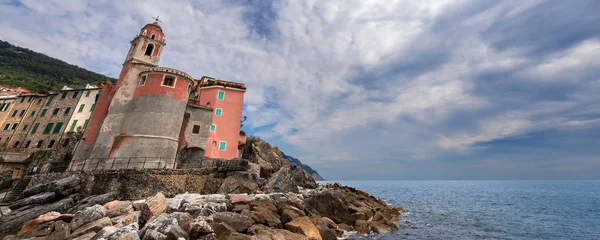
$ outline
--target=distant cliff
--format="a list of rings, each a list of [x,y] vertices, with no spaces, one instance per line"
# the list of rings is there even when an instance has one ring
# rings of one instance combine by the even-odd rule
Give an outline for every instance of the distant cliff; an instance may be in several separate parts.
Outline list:
[[[310,174],[311,174],[316,181],[324,181],[325,179],[320,176],[318,172],[313,169],[309,166],[304,164],[299,160],[282,152],[283,157],[287,160],[299,166],[300,166]]]

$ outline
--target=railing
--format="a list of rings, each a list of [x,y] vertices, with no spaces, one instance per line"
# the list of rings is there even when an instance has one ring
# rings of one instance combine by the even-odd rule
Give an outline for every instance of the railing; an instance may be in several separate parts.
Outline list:
[[[175,158],[147,157],[120,157],[118,158],[92,158],[84,160],[72,160],[70,166],[66,170],[67,172],[78,171],[109,170],[118,169],[173,169],[177,167],[177,162]]]

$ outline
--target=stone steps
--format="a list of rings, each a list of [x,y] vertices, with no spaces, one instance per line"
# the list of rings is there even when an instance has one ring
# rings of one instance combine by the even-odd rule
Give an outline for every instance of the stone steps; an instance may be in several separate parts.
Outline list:
[[[31,180],[31,176],[27,176],[19,180],[19,181],[8,193],[1,201],[2,204],[5,205],[12,202],[17,199],[26,188]]]

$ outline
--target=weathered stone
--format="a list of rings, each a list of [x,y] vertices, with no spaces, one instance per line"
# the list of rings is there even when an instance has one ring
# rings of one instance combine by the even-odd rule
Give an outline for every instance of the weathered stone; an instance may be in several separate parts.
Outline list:
[[[229,203],[233,204],[246,203],[250,203],[254,201],[254,198],[251,196],[243,194],[231,194],[233,195],[229,195]]]
[[[89,196],[79,201],[78,201],[77,205],[68,210],[68,213],[74,213],[83,210],[88,207],[90,207],[96,205],[103,205],[111,201],[113,201],[118,194],[117,192],[110,192],[105,194]]]
[[[133,207],[130,201],[119,201],[115,200],[104,205],[106,216],[111,217],[111,218],[123,215],[129,214],[133,212]]]
[[[96,232],[97,232],[103,229],[104,227],[111,226],[111,222],[109,217],[105,217],[92,222],[88,223],[78,228],[71,233],[71,237],[77,237],[91,231]]]
[[[81,184],[81,179],[76,175],[70,177],[61,179],[56,181],[52,182],[51,188],[50,190],[57,194],[59,196],[63,197],[75,193],[79,191],[81,187],[80,182]]]
[[[144,204],[142,205],[140,219],[141,223],[145,223],[152,218],[152,217],[164,212],[167,208],[167,200],[163,194],[159,192],[155,196],[148,198]]]
[[[318,230],[315,225],[311,222],[309,218],[305,216],[294,219],[293,221],[292,221],[285,224],[285,228],[293,232],[305,235],[306,236],[313,240],[322,240],[322,238]]]
[[[166,240],[167,237],[166,234],[161,233],[155,230],[150,229],[146,231],[143,234],[142,240]]]
[[[135,211],[141,211],[141,209],[144,204],[146,200],[144,199],[140,200],[137,200],[132,202],[132,205]]]
[[[190,237],[195,238],[197,238],[201,236],[206,234],[213,233],[213,229],[205,220],[201,219],[194,219],[189,225],[189,229],[188,231],[190,235]]]
[[[88,232],[77,237],[71,238],[71,240],[89,240],[93,238],[96,234],[96,232],[92,231],[90,232]],[[73,237],[72,235],[71,237]],[[132,240],[134,240],[133,238]]]
[[[38,217],[39,215],[53,211],[61,212],[65,211],[73,206],[74,202],[73,198],[69,197],[47,205],[34,206],[25,210],[15,211],[8,215],[0,217],[0,236],[7,235],[16,232],[21,228],[23,224],[30,220]]]
[[[161,214],[161,215],[155,217],[149,222],[144,227],[141,231],[142,231],[142,236],[145,240],[146,236],[146,235],[149,230],[153,230],[158,232],[166,236],[166,235],[170,230],[173,226],[177,226],[179,225],[176,219],[172,218],[165,214]]]
[[[230,226],[238,232],[244,232],[249,228],[256,223],[252,219],[246,216],[237,213],[229,212],[219,212],[212,215],[210,216],[212,217],[214,222],[217,223],[224,223]]]
[[[166,240],[182,240],[180,239],[188,240],[190,239],[188,233],[183,230],[178,226],[172,226],[170,230],[166,235]]]
[[[25,223],[17,234],[18,235],[20,236],[27,232],[32,231],[38,228],[39,225],[43,223],[53,221],[59,218],[61,214],[57,212],[50,212],[39,216],[35,219],[33,219]]]
[[[358,232],[356,233],[363,234],[367,234],[371,232],[370,228],[368,224],[365,220],[356,220],[354,227],[354,229]]]
[[[236,232],[228,232],[223,234],[217,239],[222,240],[251,240],[252,238],[251,236],[244,234]]]
[[[279,240],[283,239],[288,240],[308,240],[308,237],[301,234],[294,233],[286,230],[270,228],[263,225],[258,224],[251,227],[248,231],[250,235],[253,235],[253,239],[260,240]]]
[[[105,209],[103,206],[99,205],[95,205],[87,208],[82,211],[77,212],[74,217],[70,224],[70,228],[73,229],[77,229],[81,226],[87,223],[89,223],[105,217],[106,213],[105,214]]]
[[[324,225],[318,225],[316,226],[323,240],[337,240],[337,236],[335,231],[329,228],[328,228]]]
[[[209,234],[203,235],[197,238],[196,240],[217,240],[216,234],[213,233]]]
[[[305,216],[305,213],[299,209],[293,206],[289,206],[290,205],[283,207],[283,209],[281,211],[281,222],[284,224],[293,220],[299,217]]]
[[[48,235],[51,232],[53,223],[51,222],[43,222],[33,227],[35,228],[31,228],[26,231],[20,231],[17,235],[19,238],[24,239],[38,237],[44,237]]]
[[[53,223],[52,230],[51,234],[48,235],[47,240],[60,240],[69,239],[70,235],[70,229],[69,224],[66,223],[62,221],[57,221]]]
[[[298,189],[293,180],[293,176],[289,167],[281,167],[277,172],[273,173],[266,183],[262,188],[262,190],[268,193],[279,192],[290,192],[299,193]]]
[[[354,227],[346,224],[344,223],[341,223],[337,224],[338,229],[339,229],[350,232],[351,231],[355,231]]]
[[[241,213],[244,209],[248,209],[251,207],[247,204],[236,204],[232,206],[230,207],[232,208],[228,208],[228,211],[239,213]]]
[[[12,211],[9,207],[5,206],[0,206],[0,216],[7,215],[11,213]]]
[[[119,216],[115,218],[111,218],[111,220],[112,224],[116,227],[124,227],[133,223],[137,223],[139,222],[140,212],[138,211],[134,211],[136,212],[133,212],[123,216]]]
[[[255,210],[251,210],[245,209],[247,210],[243,210],[241,214],[250,218],[256,222],[270,227],[278,228],[282,228],[282,224],[280,220],[279,221],[279,216],[272,212],[267,210],[261,209]]]
[[[313,189],[318,187],[318,185],[313,177],[305,170],[299,166],[295,165],[291,165],[291,173],[294,184],[297,186],[305,188],[309,188]]]
[[[381,234],[382,233],[387,233],[391,231],[392,229],[386,224],[374,221],[372,221],[368,223],[368,225],[371,231]]]
[[[10,206],[10,210],[15,210],[20,208],[24,206],[38,204],[43,204],[54,201],[57,197],[55,193],[53,192],[44,192],[22,199],[18,200],[14,202]]]
[[[167,213],[170,213],[179,211],[180,208],[184,200],[185,199],[177,198],[171,198],[167,199],[167,201],[168,206],[167,207]]]
[[[250,168],[249,163],[247,160],[241,159],[234,159],[232,160],[217,160],[217,171],[224,172],[241,171],[245,171],[249,169]]]
[[[256,192],[259,188],[259,183],[258,181],[259,177],[257,173],[253,172],[234,172],[226,178],[222,183],[217,191],[218,193],[229,194],[236,193],[234,194],[244,193],[251,194]]]
[[[170,218],[172,218],[176,219],[180,227],[182,227],[187,223],[194,219],[193,218],[189,213],[185,212],[173,212],[175,213],[171,213],[167,216]]]
[[[204,202],[200,201],[196,201],[194,202],[184,202],[182,206],[182,210],[186,212],[188,212],[194,216],[209,216],[217,212],[222,212],[227,210],[227,206],[226,203]]]

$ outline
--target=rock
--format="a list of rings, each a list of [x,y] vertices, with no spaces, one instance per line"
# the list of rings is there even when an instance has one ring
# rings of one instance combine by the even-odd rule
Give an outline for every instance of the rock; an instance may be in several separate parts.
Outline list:
[[[219,212],[212,215],[211,216],[213,219],[214,223],[224,223],[236,230],[234,231],[240,232],[244,232],[249,228],[256,223],[252,219],[246,216],[237,213],[229,212]]]
[[[247,204],[236,204],[232,206],[229,208],[228,206],[228,211],[232,212],[241,213],[244,209],[248,209],[251,207]]]
[[[62,221],[57,221],[53,223],[53,224],[51,232],[46,239],[47,240],[60,240],[69,239],[70,235],[70,229],[69,224],[66,223]]]
[[[344,223],[341,223],[337,224],[338,229],[339,229],[350,232],[353,231],[355,231],[354,227],[346,224]]]
[[[110,218],[106,217],[94,221],[86,224],[78,228],[71,233],[71,237],[77,237],[89,232],[97,232],[103,229],[104,227],[111,226],[111,223]]]
[[[185,199],[175,198],[169,198],[171,199],[167,199],[167,212],[170,213],[179,211],[180,208],[184,200]]]
[[[141,211],[141,209],[146,200],[144,199],[140,200],[137,200],[132,202],[132,205],[135,211]]]
[[[116,200],[111,202],[107,203],[103,206],[106,210],[105,212],[107,216],[111,218],[132,213],[133,211],[133,207],[130,201],[118,201]]]
[[[44,237],[48,235],[51,232],[53,223],[51,222],[43,222],[39,224],[32,228],[27,229],[27,231],[23,231],[23,228],[17,235],[19,239],[23,239],[39,237]]]
[[[262,190],[268,193],[280,192],[283,193],[289,192],[298,193],[299,191],[293,180],[293,176],[289,167],[283,167],[271,175],[267,182],[262,188]]]
[[[371,230],[368,224],[365,220],[356,220],[354,227],[354,229],[358,232],[356,233],[363,234],[367,234],[371,232]]]
[[[17,234],[18,235],[20,236],[30,231],[37,229],[40,224],[53,221],[59,218],[62,215],[58,212],[50,212],[39,216],[35,219],[33,219],[25,223]]]
[[[197,238],[201,236],[207,234],[212,233],[215,231],[213,229],[205,220],[201,219],[194,219],[189,225],[189,230],[188,230],[190,237],[195,238]]]
[[[232,160],[217,160],[217,171],[222,172],[232,172],[245,171],[249,169],[250,168],[249,163],[247,160],[241,159],[234,159]]]
[[[43,204],[51,202],[57,198],[56,194],[53,192],[44,192],[22,199],[18,200],[14,202],[10,205],[10,209],[13,210],[19,209],[21,207],[29,205],[39,204]]]
[[[194,202],[184,202],[182,206],[182,210],[185,212],[188,212],[194,216],[209,216],[217,212],[223,212],[227,210],[227,206],[226,203],[204,202],[200,201],[196,201]]]
[[[21,228],[23,224],[32,219],[36,218],[40,215],[46,213],[54,211],[61,212],[65,211],[73,206],[74,202],[73,198],[69,197],[47,205],[34,206],[25,210],[14,211],[8,215],[0,217],[0,236],[8,235],[8,234],[16,232]]]
[[[169,219],[170,218],[176,219],[179,225],[179,226],[183,228],[187,222],[189,224],[193,218],[189,213],[185,212],[175,212],[168,215]]]
[[[58,195],[58,196],[63,197],[75,193],[79,191],[81,187],[80,182],[81,184],[81,179],[76,175],[70,177],[61,179],[56,181],[52,182],[50,190]]]
[[[286,223],[292,221],[297,218],[300,217],[305,216],[305,213],[299,209],[293,206],[287,205],[289,206],[285,206],[281,211],[281,222],[285,224]]]
[[[167,234],[166,236],[166,240],[181,240],[179,239],[189,240],[190,238],[188,234],[188,233],[183,230],[178,226],[173,226]]]
[[[254,201],[254,198],[250,196],[243,194],[231,194],[233,195],[229,195],[229,203],[233,204],[246,203],[250,203]]]
[[[248,209],[243,210],[241,214],[250,218],[256,222],[270,227],[278,228],[282,228],[282,224],[280,220],[279,221],[279,216],[272,211],[266,208],[253,208],[252,210],[248,210]]]
[[[306,240],[310,239],[306,236],[288,231],[287,230],[279,229],[269,228],[263,225],[258,224],[251,227],[248,231],[250,235],[253,235],[253,239],[260,240],[279,240],[283,239],[288,240]]]
[[[142,240],[166,240],[167,237],[166,234],[161,233],[155,230],[150,229],[146,231],[143,234]]]
[[[335,231],[323,225],[318,225],[316,226],[323,240],[337,240],[337,235]]]
[[[74,230],[87,223],[89,223],[105,217],[106,216],[105,209],[105,208],[100,205],[94,205],[94,206],[86,208],[85,210],[75,213],[74,217],[70,224],[70,228]]]
[[[142,238],[146,240],[146,236],[150,230],[156,231],[160,233],[166,237],[166,236],[173,226],[180,226],[175,218],[172,218],[165,214],[160,214],[162,215],[157,216],[147,223],[141,231]]]
[[[8,215],[13,211],[8,207],[4,206],[0,206],[0,216],[7,215]]]
[[[356,216],[353,216],[348,207],[352,200],[348,199],[348,194],[338,190],[331,190],[327,191],[324,191],[313,195],[304,201],[307,209],[317,215],[328,217],[337,223],[344,223],[350,225],[354,225],[355,219],[356,221]]]
[[[148,198],[144,204],[142,205],[140,217],[140,221],[143,225],[145,223],[152,218],[152,217],[164,212],[167,208],[167,200],[163,194],[159,192],[155,196]]]
[[[71,238],[71,240],[89,240],[93,238],[96,234],[96,232],[92,231],[90,232],[88,232],[79,236],[80,237]],[[134,240],[133,238],[132,240]]]
[[[368,225],[371,231],[381,234],[382,233],[387,233],[391,231],[392,230],[391,227],[385,224],[379,222],[373,221],[372,221],[368,223]]]
[[[256,192],[259,188],[259,178],[258,173],[251,171],[244,172],[234,172],[225,179],[220,186],[217,191],[218,193],[229,194],[236,193],[234,194],[244,193],[251,194]]]
[[[108,193],[99,195],[95,195],[87,197],[79,201],[78,200],[77,206],[75,206],[68,210],[68,213],[74,213],[83,210],[88,207],[95,205],[103,205],[111,201],[113,201],[118,194],[117,192],[110,192]]]
[[[292,232],[302,234],[308,237],[313,240],[322,240],[322,238],[320,234],[318,229],[316,227],[310,220],[308,217],[304,216],[305,217],[300,217],[295,219],[292,221],[285,224],[285,228],[291,231]]]
[[[220,240],[251,240],[252,238],[251,236],[243,234],[236,232],[227,232],[217,238]]]
[[[138,224],[137,223],[139,222],[140,212],[138,211],[134,211],[136,212],[133,212],[123,216],[119,216],[115,218],[111,218],[112,225],[116,227],[124,227],[134,223]]]
[[[291,165],[291,174],[295,185],[300,187],[313,189],[318,187],[318,185],[313,177],[305,170],[299,166],[295,165]]]

